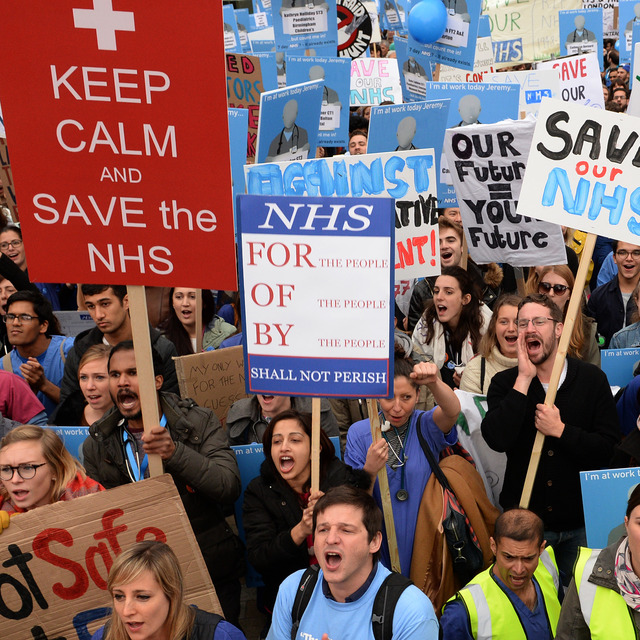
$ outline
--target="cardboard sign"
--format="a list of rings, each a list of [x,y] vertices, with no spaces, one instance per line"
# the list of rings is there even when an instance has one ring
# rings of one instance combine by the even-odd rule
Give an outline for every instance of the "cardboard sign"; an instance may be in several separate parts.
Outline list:
[[[581,9],[583,0],[546,0],[542,2],[535,0],[519,0],[516,5],[510,0],[484,0],[483,5],[483,14],[488,15],[491,23],[491,32],[496,64],[499,68],[502,63],[531,62],[547,59],[553,55],[559,55],[560,49],[558,21],[559,11],[565,9]]]
[[[237,142],[248,138],[248,129],[249,113],[248,109],[242,109],[228,108],[228,122],[230,138],[231,142],[230,147],[230,160],[231,166],[232,186],[234,197],[239,194],[245,193],[244,172],[243,168],[247,161],[247,150],[246,146]]]
[[[602,72],[602,57],[601,53],[603,36],[602,31],[602,8],[587,9],[582,8],[578,10],[560,11],[559,16],[559,27],[561,50],[561,55],[577,55],[589,53],[596,54]]]
[[[360,58],[351,62],[351,79],[350,83],[351,95],[350,102],[351,106],[369,106],[378,105],[382,102],[387,101],[402,103],[402,93],[397,60],[386,58]]]
[[[0,558],[3,568],[0,574],[0,619],[3,640],[24,640],[28,638],[71,639],[86,640],[104,623],[112,600],[106,590],[106,581],[115,557],[137,541],[158,539],[169,544],[177,555],[184,575],[186,601],[208,611],[221,613],[216,594],[180,498],[170,475],[166,475],[65,502],[59,502],[13,517],[0,542]]]
[[[602,20],[603,38],[607,38],[618,39],[618,23],[620,12],[619,8],[622,3],[617,0],[583,0],[583,9],[596,8],[602,9]],[[622,50],[622,43],[620,43],[620,53]]]
[[[447,122],[447,128],[462,128],[474,124],[484,124],[495,123],[505,119],[517,119],[520,89],[518,85],[512,84],[466,83],[454,83],[432,82],[428,84],[427,99],[431,100],[449,98],[451,102]],[[439,207],[445,207],[457,206],[457,197],[451,183],[446,157],[442,154],[439,166],[438,185]]]
[[[260,117],[256,155],[257,162],[288,162],[304,160],[315,157],[324,85],[319,80],[262,93],[260,104]]]
[[[546,61],[538,64],[538,70],[556,69],[559,75],[560,85],[560,97],[563,101],[604,109],[604,100],[598,65],[598,56],[593,53],[575,56],[557,60]]]
[[[337,45],[337,23],[336,0],[272,0],[271,9],[277,50],[281,51],[319,46],[331,46],[335,52]]]
[[[445,65],[441,65],[439,71],[438,80],[442,82],[476,82],[483,81],[486,75],[494,70],[494,62],[493,49],[491,37],[478,37],[476,43],[476,49],[474,65],[472,71],[461,69],[451,66]]]
[[[520,85],[519,110],[522,117],[530,114],[537,114],[542,99],[546,97],[560,98],[560,82],[558,72],[554,69],[538,69],[527,71],[512,71],[496,73],[487,73],[483,75],[482,81],[488,83],[516,83]]]
[[[260,107],[260,96],[264,90],[262,82],[261,62],[258,57],[239,54],[226,54],[226,61],[227,100],[229,108],[244,108],[248,110],[247,162],[253,162],[255,158]],[[234,145],[239,141],[233,140]]]
[[[387,196],[395,199],[396,256],[395,263],[395,276],[397,281],[440,274],[440,268],[437,226],[436,166],[433,149],[427,149],[392,153],[349,156],[335,156],[330,158],[309,160],[302,162],[256,165],[244,167],[248,194],[300,196]]]
[[[238,31],[237,22],[234,10],[233,5],[223,5],[223,24],[224,46],[226,52],[242,52],[242,46],[240,42],[240,36]]]
[[[534,120],[505,121],[492,125],[473,125],[460,129],[448,129],[445,133],[444,148],[461,212],[464,230],[470,255],[479,265],[495,262],[521,266],[556,264],[566,264],[566,253],[560,226],[519,215],[516,211],[535,124]]]
[[[625,348],[623,349],[607,349],[601,350],[601,367],[607,378],[611,386],[624,387],[635,377],[633,372],[640,360],[640,348]]]
[[[433,149],[436,160],[436,172],[439,172],[439,163],[442,153],[442,142],[450,105],[450,99],[439,100],[373,107],[371,111],[367,153],[396,152],[417,149]]]
[[[349,123],[350,77],[351,64],[349,60],[336,58],[325,58],[313,56],[294,56],[290,54],[287,57],[287,84],[294,85],[315,80],[323,81],[321,110],[317,144],[324,146],[348,146]]]
[[[619,30],[614,37],[619,39],[619,55],[621,64],[630,63],[632,59],[633,43],[633,28],[635,24],[640,24],[640,7],[637,0],[620,0],[618,5],[619,9],[619,26]]]
[[[202,288],[234,289],[236,284],[230,175],[225,102],[221,4],[202,0],[186,0],[176,14],[174,2],[135,3],[123,0],[116,11],[110,2],[93,2],[94,8],[77,8],[78,0],[35,0],[29,4],[4,2],[2,16],[7,35],[1,96],[17,194],[24,209],[21,219],[31,279],[50,282],[75,282],[81,273],[84,283],[168,286],[185,283]],[[194,264],[207,264],[214,244],[219,265],[213,270],[192,268]],[[158,46],[158,34],[171,34],[171,41],[181,48],[179,57],[172,46]],[[44,247],[66,248],[63,259],[53,260]]]
[[[94,328],[95,324],[90,315],[87,311],[55,311],[54,313],[60,323],[61,329],[61,334],[67,336],[77,336],[83,331]]]
[[[541,105],[518,207],[517,213],[633,244],[640,244],[640,189],[638,185],[636,164],[640,148],[637,118],[550,99],[545,99]]]
[[[442,63],[471,71],[474,67],[474,63],[481,10],[481,0],[443,0],[447,13],[447,23],[443,34],[436,42],[425,44],[420,43],[409,34],[408,41],[409,55],[422,54],[428,57],[432,63]],[[419,0],[412,0],[411,5],[415,6]]]
[[[365,56],[372,41],[379,42],[380,38],[379,26],[377,22],[377,11],[373,20],[370,10],[370,3],[359,0],[337,0],[338,34],[338,56],[353,59]],[[377,27],[377,39],[372,38]]]
[[[241,346],[232,347],[183,356],[174,359],[181,398],[192,398],[200,406],[212,410],[224,425],[229,408],[236,400],[246,397],[245,388],[244,362]]]
[[[68,451],[84,465],[83,448],[83,443],[89,435],[89,426],[61,426],[51,425],[46,427],[56,432],[63,442]]]
[[[238,196],[239,263],[244,315],[243,320],[247,393],[345,397],[388,397],[393,387],[388,364],[393,357],[393,201],[389,198],[318,198],[255,196]]]
[[[615,542],[626,534],[624,520],[628,499],[633,490],[640,482],[640,467],[635,468],[615,469],[580,472],[580,477],[583,507],[588,547],[596,549],[603,548]]]

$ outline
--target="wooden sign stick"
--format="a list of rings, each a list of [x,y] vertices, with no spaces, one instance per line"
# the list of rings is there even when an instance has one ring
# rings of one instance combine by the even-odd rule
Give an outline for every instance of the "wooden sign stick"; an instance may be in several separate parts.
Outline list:
[[[523,269],[522,267],[513,267],[515,276],[518,294],[522,297],[525,297],[525,283]],[[532,270],[535,267],[531,267]]]
[[[400,573],[401,571],[397,540],[387,472],[386,465],[378,472],[378,479],[385,523],[392,570]],[[377,407],[374,399],[367,399],[367,403],[372,435],[372,439],[374,443],[381,439],[382,435]]]
[[[312,427],[311,450],[311,492],[319,491],[320,479],[320,440],[321,418],[321,399],[314,397],[312,400]]]
[[[467,270],[468,261],[469,255],[467,242],[465,234],[463,232],[462,241],[462,254],[460,264],[459,266],[465,270]]]
[[[143,423],[145,434],[149,433],[151,428],[159,425],[160,420],[151,349],[145,287],[136,285],[127,285],[127,289],[138,380]],[[162,460],[159,454],[148,455],[150,478],[164,474]]]
[[[571,339],[573,328],[577,315],[582,312],[581,306],[588,268],[591,260],[597,235],[589,233],[585,240],[585,245],[581,255],[580,262],[575,283],[570,300],[549,384],[545,399],[545,405],[552,407],[554,404],[567,350]],[[544,442],[545,437],[539,430],[536,435],[520,501],[520,507],[528,508]]]
[[[203,340],[202,313],[202,290],[197,288],[196,293],[196,321],[195,325],[196,339],[196,345],[195,352],[199,354],[202,350]]]

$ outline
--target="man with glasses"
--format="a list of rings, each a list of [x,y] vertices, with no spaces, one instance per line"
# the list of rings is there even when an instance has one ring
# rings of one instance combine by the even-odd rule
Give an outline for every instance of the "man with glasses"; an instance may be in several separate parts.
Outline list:
[[[617,275],[608,282],[596,288],[592,293],[588,303],[587,310],[588,314],[596,320],[598,327],[598,332],[604,339],[604,347],[607,348],[613,335],[622,328],[633,323],[633,315],[637,308],[635,302],[632,298],[632,293],[640,279],[640,246],[616,240],[613,247],[613,257],[618,270]]]
[[[7,311],[2,317],[6,325],[8,339],[13,348],[10,353],[0,359],[0,368],[20,376],[27,382],[44,406],[48,417],[52,415],[60,400],[60,386],[67,356],[74,344],[74,338],[60,335],[60,327],[51,305],[41,294],[30,291],[19,291],[9,297],[6,307]]]
[[[533,294],[523,299],[518,306],[518,366],[494,375],[488,393],[488,411],[482,423],[482,434],[491,449],[506,453],[507,463],[500,503],[505,510],[519,505],[535,438],[538,431],[545,436],[539,467],[534,482],[529,506],[544,522],[544,537],[555,550],[559,568],[564,575],[564,583],[568,585],[579,544],[586,547],[586,541],[579,475],[580,471],[605,468],[619,439],[619,427],[615,404],[605,374],[594,365],[572,358],[565,358],[554,406],[549,407],[544,404],[563,326],[563,316],[556,304],[545,295]]]

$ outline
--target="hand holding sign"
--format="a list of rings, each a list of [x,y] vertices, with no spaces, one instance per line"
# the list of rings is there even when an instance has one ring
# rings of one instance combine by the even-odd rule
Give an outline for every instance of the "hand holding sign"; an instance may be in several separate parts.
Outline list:
[[[165,461],[169,460],[174,454],[176,447],[167,429],[161,426],[155,426],[141,437],[144,443],[143,448],[146,454],[158,454]]]

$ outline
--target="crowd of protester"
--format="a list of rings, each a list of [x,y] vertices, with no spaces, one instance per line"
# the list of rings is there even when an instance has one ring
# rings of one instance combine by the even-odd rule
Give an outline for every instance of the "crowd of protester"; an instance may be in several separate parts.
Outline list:
[[[239,640],[241,581],[247,558],[265,582],[257,601],[266,620],[262,636],[277,640],[291,635],[291,599],[301,573],[319,563],[326,581],[308,604],[317,617],[326,599],[352,604],[387,575],[395,554],[379,515],[383,500],[377,476],[384,469],[388,476],[400,571],[432,599],[413,589],[403,597],[416,622],[403,619],[408,639],[418,628],[436,638],[439,616],[445,638],[509,637],[514,624],[529,638],[634,637],[640,627],[640,505],[639,489],[630,495],[622,538],[602,551],[588,549],[578,472],[638,464],[640,457],[637,423],[640,406],[639,377],[621,392],[617,407],[599,358],[601,348],[640,347],[640,246],[599,237],[591,278],[583,292],[553,407],[544,403],[578,267],[579,234],[565,229],[567,265],[531,265],[519,293],[513,268],[506,264],[477,265],[465,252],[460,210],[454,207],[438,211],[441,274],[416,281],[406,314],[397,309],[394,397],[378,401],[383,438],[373,441],[366,404],[362,399],[321,399],[320,490],[311,492],[311,400],[266,394],[241,399],[230,407],[224,427],[214,412],[179,396],[174,357],[242,344],[242,308],[238,292],[202,291],[199,308],[196,289],[178,287],[162,292],[150,333],[161,423],[144,430],[126,286],[30,282],[20,226],[0,218],[0,531],[23,512],[148,478],[148,455],[157,454],[177,486],[227,621],[184,605],[182,575],[173,552],[165,544],[143,543],[123,552],[110,571],[108,590],[113,600],[112,618],[94,637],[132,639],[132,624],[181,633],[179,637]],[[486,516],[468,512],[485,560],[482,569],[461,582],[448,555],[430,539],[438,535],[433,496],[440,495],[426,446],[449,474],[457,473]],[[504,455],[506,465],[499,503],[492,505],[475,470],[457,470],[455,459],[472,457],[459,444],[456,424],[462,407],[457,390],[487,396],[488,409],[480,430],[485,446]],[[603,90],[607,110],[625,112],[629,98],[629,69],[621,65],[612,41],[605,40]],[[241,494],[240,472],[231,445],[264,444],[264,462],[244,493],[244,542],[228,517]],[[319,149],[321,155],[366,153],[370,107],[352,109],[348,149]],[[81,425],[89,427],[82,466],[47,425]],[[533,484],[529,511],[518,506],[536,433],[545,435],[539,471]],[[76,336],[63,336],[56,311],[86,309],[95,325]],[[356,548],[342,539],[363,530],[356,582],[335,578]],[[433,572],[434,549],[444,578],[434,592],[420,583],[420,574]],[[394,57],[393,32],[388,32],[371,55]],[[135,593],[147,591],[159,608],[140,610]],[[330,437],[340,436],[341,461]]]

